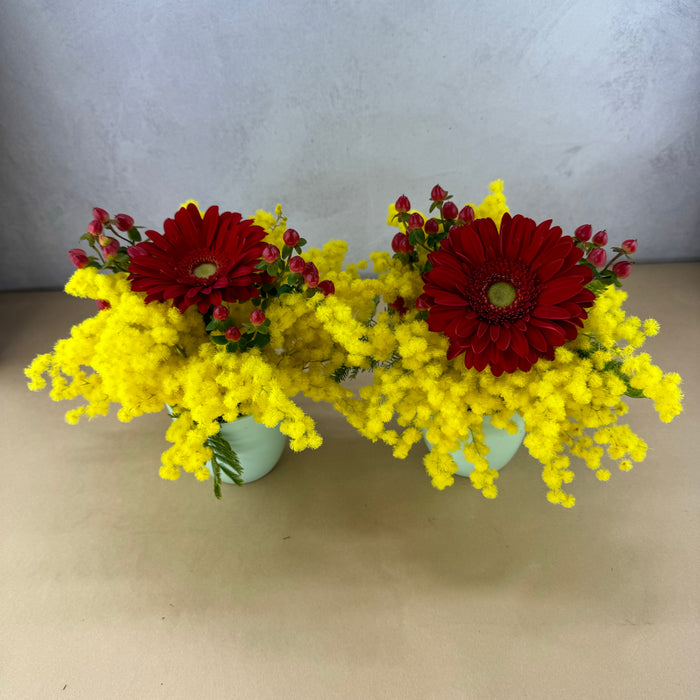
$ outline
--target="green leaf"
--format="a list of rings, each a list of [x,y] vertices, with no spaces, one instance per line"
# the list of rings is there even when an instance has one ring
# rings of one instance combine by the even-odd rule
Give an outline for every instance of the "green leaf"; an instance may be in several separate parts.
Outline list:
[[[425,239],[425,235],[422,229],[413,229],[409,235],[409,243],[415,246],[415,245],[424,243]]]
[[[252,340],[250,343],[250,347],[256,347],[261,348],[266,346],[270,341],[269,335],[262,333],[258,333]]]
[[[267,270],[268,265],[267,261],[261,260],[255,267],[255,269],[263,270]]]
[[[215,494],[216,490],[217,472],[218,472],[219,491],[220,493],[221,471],[227,476],[236,484],[240,486],[244,483],[242,477],[242,467],[239,461],[237,454],[228,441],[219,433],[208,437],[205,444],[213,451],[211,462],[214,469],[215,483]]]
[[[229,341],[229,342],[226,346],[226,351],[229,353],[235,353],[238,349],[238,342]]]
[[[307,244],[307,240],[303,238],[300,238],[296,247],[298,252],[300,252],[300,247],[302,247],[306,245]]]
[[[285,244],[284,246],[283,244],[282,255],[283,258],[287,258],[291,255],[292,249],[291,247]]]
[[[299,284],[302,278],[301,274],[299,273],[290,273],[287,279],[287,283],[290,285],[295,285]]]
[[[287,293],[291,293],[293,290],[292,286],[288,284],[285,284],[281,285],[278,291],[278,295],[286,294]]]
[[[210,332],[217,329],[219,324],[219,323],[216,319],[212,319],[206,326],[205,331]]]
[[[223,345],[227,344],[228,340],[226,339],[224,335],[213,335],[211,336],[210,336],[213,342],[219,345]]]
[[[141,235],[136,227],[132,227],[127,234],[129,238],[132,242],[137,243],[141,241],[142,239]]]

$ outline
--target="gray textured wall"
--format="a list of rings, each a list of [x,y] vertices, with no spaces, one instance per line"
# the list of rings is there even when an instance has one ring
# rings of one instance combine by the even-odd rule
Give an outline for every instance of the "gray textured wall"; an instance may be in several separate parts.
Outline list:
[[[699,161],[700,7],[695,0],[628,1],[557,0],[499,3],[483,0],[381,1],[121,0],[5,0],[0,9],[3,155],[0,289],[61,286],[72,270],[65,253],[86,229],[92,205],[132,214],[139,223],[156,228],[188,197],[247,213],[282,202],[294,225],[316,244],[334,236],[348,239],[354,260],[391,241],[384,223],[387,204],[404,191],[418,205],[437,181],[460,199],[480,199],[491,179],[504,178],[511,209],[537,219],[552,218],[567,231],[584,222],[608,230],[611,239],[640,238],[640,261],[700,258]]]

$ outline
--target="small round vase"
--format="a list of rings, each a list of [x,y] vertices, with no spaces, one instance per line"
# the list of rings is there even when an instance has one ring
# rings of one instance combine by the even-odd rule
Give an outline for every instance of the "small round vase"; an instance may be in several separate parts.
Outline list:
[[[220,435],[227,440],[237,455],[242,468],[241,476],[244,483],[249,483],[257,480],[269,473],[275,467],[281,456],[287,440],[286,436],[281,433],[278,427],[270,428],[256,422],[252,415],[239,417],[235,422],[221,424]],[[224,483],[235,483],[222,472],[220,480]],[[206,465],[213,476],[213,468],[210,460]]]
[[[514,413],[512,419],[518,427],[517,433],[511,435],[504,429],[495,428],[491,423],[491,416],[485,416],[482,427],[486,445],[491,449],[486,458],[491,469],[500,470],[511,460],[524,440],[525,432],[524,420],[518,413]],[[456,474],[467,477],[474,471],[474,465],[466,460],[461,449],[450,454],[458,466]],[[423,430],[424,440],[429,449],[432,449],[432,444],[428,441],[425,430]],[[468,439],[466,444],[472,441]]]

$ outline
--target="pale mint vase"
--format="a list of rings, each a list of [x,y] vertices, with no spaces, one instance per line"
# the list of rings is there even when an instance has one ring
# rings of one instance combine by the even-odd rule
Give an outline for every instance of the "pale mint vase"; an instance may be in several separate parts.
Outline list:
[[[222,423],[220,429],[220,435],[227,440],[237,455],[242,468],[242,482],[248,483],[258,480],[270,472],[275,467],[281,456],[288,438],[280,432],[279,427],[269,428],[256,422],[252,415],[239,417],[235,422]],[[234,482],[221,471],[221,482],[230,484]],[[213,476],[213,468],[210,461],[206,465]]]
[[[491,416],[484,416],[482,427],[486,445],[491,449],[486,458],[490,467],[496,470],[503,468],[513,457],[524,440],[525,434],[525,427],[523,418],[515,412],[512,419],[518,427],[517,433],[511,435],[506,430],[495,428],[491,423]],[[474,465],[466,460],[461,449],[450,453],[458,467],[456,474],[467,477],[474,471]],[[423,430],[424,440],[429,449],[432,449],[432,444],[428,441],[425,430]],[[470,438],[467,443],[471,442]]]

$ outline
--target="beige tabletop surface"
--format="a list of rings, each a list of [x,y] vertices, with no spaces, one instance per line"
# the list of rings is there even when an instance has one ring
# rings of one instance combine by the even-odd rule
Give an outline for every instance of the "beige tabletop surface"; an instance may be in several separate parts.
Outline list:
[[[700,698],[700,409],[700,263],[637,266],[626,283],[628,312],[661,321],[662,333],[647,344],[657,364],[684,377],[685,412],[669,424],[660,423],[650,401],[631,400],[629,423],[650,445],[647,461],[603,484],[580,462],[571,489],[578,501],[571,511],[547,502],[538,464],[523,447],[501,473],[498,499],[486,500],[463,479],[443,492],[432,489],[422,467],[422,444],[404,460],[395,460],[386,446],[365,441],[326,406],[303,401],[326,440],[320,450],[294,454],[287,449],[275,470],[264,479],[240,488],[229,486],[217,502],[210,487],[185,474],[177,483],[160,480],[158,470],[168,418],[165,412],[122,424],[113,415],[69,427],[62,418],[67,406],[27,390],[22,368],[94,310],[94,302],[73,299],[60,292],[0,293],[0,527],[0,698]]]

